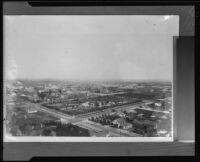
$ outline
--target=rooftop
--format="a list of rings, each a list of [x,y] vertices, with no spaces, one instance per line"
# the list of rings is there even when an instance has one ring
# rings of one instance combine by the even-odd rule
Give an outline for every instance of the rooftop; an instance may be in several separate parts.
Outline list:
[[[119,118],[115,120],[113,120],[119,123],[121,125],[125,126],[131,123],[127,123],[125,119],[123,118]]]

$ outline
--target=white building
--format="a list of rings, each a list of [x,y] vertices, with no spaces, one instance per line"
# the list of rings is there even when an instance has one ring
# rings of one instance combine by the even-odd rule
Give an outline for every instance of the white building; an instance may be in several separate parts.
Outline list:
[[[28,108],[27,111],[29,113],[36,113],[38,111],[36,109],[32,108]]]
[[[158,107],[162,106],[162,104],[158,102],[154,104],[156,105],[154,106],[160,106]]]
[[[122,127],[123,129],[127,129],[132,128],[132,124],[125,122],[127,121],[123,118],[118,118],[120,119],[117,119],[112,122],[113,124],[117,124],[119,126],[117,127]]]

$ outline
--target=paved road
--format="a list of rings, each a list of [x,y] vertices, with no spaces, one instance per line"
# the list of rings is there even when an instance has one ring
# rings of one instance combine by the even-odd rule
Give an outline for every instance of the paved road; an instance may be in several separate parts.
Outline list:
[[[127,109],[133,106],[136,106],[142,103],[137,103],[129,105],[116,106],[116,107],[105,109],[101,111],[97,111],[81,115],[79,115],[75,117],[69,115],[52,109],[47,108],[37,103],[27,103],[38,110],[49,113],[50,114],[56,117],[61,118],[71,121],[75,121],[78,120],[76,121],[83,120],[89,118],[93,116],[97,116],[103,114],[111,112],[113,108],[114,109],[116,110],[119,109]]]
[[[116,109],[114,110],[121,109],[125,110],[128,109],[135,109],[133,108],[141,109],[145,110],[159,112],[168,113],[170,112],[165,112],[157,110],[152,110],[145,108],[141,108],[138,106],[144,103],[137,103],[129,105],[116,106],[116,107],[108,109],[106,109],[103,111],[99,111],[87,114],[77,117],[73,117],[69,115],[56,111],[52,109],[47,108],[37,103],[27,103],[29,104],[37,109],[37,110],[45,112],[50,114],[54,116],[55,117],[62,119],[67,123],[69,122],[73,124],[93,131],[99,133],[97,132],[101,132],[108,133],[109,132],[114,135],[119,136],[119,134],[122,136],[136,136],[136,137],[140,136],[139,134],[131,133],[127,131],[114,128],[110,127],[103,126],[96,123],[93,123],[85,122],[88,118],[101,115],[102,114],[108,113],[112,111],[112,109]]]
[[[71,122],[76,122],[81,121],[84,119],[78,118],[73,118],[72,116],[59,112],[52,109],[47,108],[39,104],[33,103],[29,103],[29,104],[38,110],[44,112],[48,113],[53,116],[58,118],[65,119],[67,121],[73,123]]]
[[[81,121],[83,122],[74,123],[75,125],[85,128],[89,130],[94,131],[97,133],[102,132],[104,132],[105,135],[109,133],[116,136],[120,136],[133,137],[137,137],[141,136],[141,135],[131,132],[124,130],[122,130],[115,128],[107,126],[103,126],[93,122],[89,121],[90,122],[85,121]]]
[[[73,118],[70,116],[59,112],[53,111],[50,109],[44,107],[38,104],[32,103],[29,104],[31,105],[40,111],[46,112],[54,116],[65,120],[67,124],[67,122],[69,122],[75,125],[79,126],[83,128],[90,129],[88,130],[94,131],[98,133],[103,131],[106,135],[109,132],[114,135],[117,136],[121,135],[122,136],[140,136],[134,133],[124,132],[123,130],[119,130],[115,128],[108,127],[102,126],[98,124],[86,122],[84,122],[85,118],[76,118],[78,117]]]
[[[132,106],[138,106],[142,104],[142,102],[138,103],[133,103],[125,105],[118,106],[110,108],[105,109],[100,111],[97,111],[85,114],[77,115],[79,118],[88,118],[98,116],[102,114],[105,114],[111,112],[113,110],[123,109],[124,110],[129,109],[134,107]]]
[[[126,132],[121,131],[123,130],[119,130],[115,128],[107,127],[100,125],[96,123],[85,122],[85,120],[92,116],[97,115],[99,115],[107,112],[111,110],[107,110],[103,112],[100,112],[89,114],[86,116],[80,118],[80,117],[73,117],[63,113],[47,108],[37,103],[28,103],[29,105],[35,108],[40,111],[48,113],[55,117],[62,119],[67,123],[69,122],[73,124],[81,127],[84,128],[88,129],[97,133],[100,132],[104,132],[105,136],[108,132],[112,134],[112,135],[119,136],[139,136],[139,135],[132,133]],[[122,106],[114,108],[114,109],[118,109],[123,107]]]
[[[159,112],[167,114],[171,114],[169,113],[171,112],[167,111],[156,110],[145,108],[136,108],[139,109],[146,110],[150,111]]]

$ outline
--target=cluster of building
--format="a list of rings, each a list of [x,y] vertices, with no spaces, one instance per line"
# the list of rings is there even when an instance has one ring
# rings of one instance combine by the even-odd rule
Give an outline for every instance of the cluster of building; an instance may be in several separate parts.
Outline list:
[[[157,121],[159,114],[158,116],[152,115],[153,114],[149,111],[141,111],[137,112],[137,110],[132,110],[128,111],[123,112],[122,111],[112,112],[108,114],[90,118],[91,121],[99,123],[103,125],[107,125],[111,127],[118,128],[132,132],[139,134],[143,136],[156,136],[157,129],[158,123],[158,119]]]
[[[24,85],[18,81],[14,86],[10,86],[10,91],[12,88],[13,93],[8,96],[12,95],[19,96],[22,98],[27,99],[32,102],[39,102],[46,103],[49,107],[62,110],[62,111],[66,111],[81,110],[84,114],[84,110],[91,109],[95,110],[101,108],[112,107],[126,104],[134,102],[139,101],[140,96],[134,98],[133,95],[130,96],[119,93],[126,93],[126,89],[132,89],[135,91],[137,87],[141,88],[141,86],[146,86],[150,88],[154,87],[155,88],[162,89],[161,86],[152,86],[133,83],[129,84],[113,84],[115,85],[104,84],[96,86],[97,85],[83,85],[79,84],[63,85],[56,84],[46,83],[41,82],[41,84],[35,85],[27,84],[29,85]],[[149,108],[160,110],[170,110],[172,106],[171,105],[171,97],[166,96],[166,98],[154,99],[147,101],[146,104]],[[169,91],[170,86],[167,86],[162,88]]]
[[[162,129],[158,131],[158,123],[159,119],[167,119],[169,118],[162,114],[162,112],[166,111],[170,114],[172,103],[171,89],[169,85],[164,86],[160,85],[155,85],[138,83],[102,84],[67,84],[69,85],[55,83],[37,82],[26,81],[24,82],[17,81],[13,84],[8,84],[6,87],[6,99],[8,104],[13,104],[20,99],[24,99],[47,107],[48,108],[52,108],[56,110],[78,118],[79,116],[84,115],[97,114],[96,118],[93,118],[93,122],[99,123],[103,125],[107,125],[109,127],[119,128],[128,131],[143,135],[151,136],[156,135],[156,131],[161,134],[164,132],[165,134],[169,133],[167,131]],[[111,111],[117,106],[121,107],[123,105],[140,102],[142,101],[143,104],[139,104],[138,109],[127,109],[126,112],[121,111]],[[26,107],[26,113],[33,116],[37,111],[37,109],[30,107]],[[100,117],[97,110],[102,110],[98,112],[108,112],[108,116]],[[152,114],[153,110],[156,112],[161,112],[161,114],[157,113]],[[117,116],[117,118],[113,118],[110,116]],[[161,94],[157,98],[156,94]]]

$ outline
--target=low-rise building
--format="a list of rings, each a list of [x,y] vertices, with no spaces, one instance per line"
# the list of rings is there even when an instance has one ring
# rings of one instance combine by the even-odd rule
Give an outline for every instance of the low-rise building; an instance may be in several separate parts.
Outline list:
[[[127,114],[126,117],[130,120],[132,120],[136,118],[136,116],[137,116],[135,112],[131,112]]]
[[[157,128],[157,122],[152,121],[148,120],[140,121],[136,119],[134,120],[133,121],[132,126],[135,131],[138,132],[142,133],[142,134],[150,132],[153,130],[156,130]]]
[[[86,107],[90,106],[89,103],[90,102],[85,102],[81,104],[82,106]]]
[[[158,102],[156,102],[155,105],[156,106],[160,107],[161,105],[162,107],[162,103]]]
[[[119,110],[116,114],[121,117],[123,118],[127,116],[122,112],[119,112]]]
[[[37,111],[37,110],[31,107],[30,106],[27,110],[28,113],[36,113]]]
[[[111,123],[118,125],[116,126],[121,127],[124,129],[127,129],[132,128],[132,124],[127,122],[126,121],[124,118],[119,118],[115,120]]]

